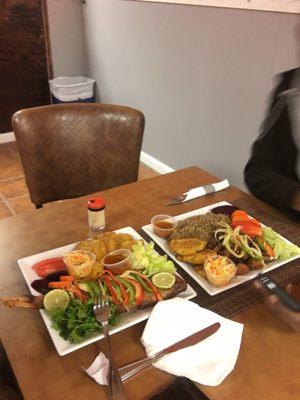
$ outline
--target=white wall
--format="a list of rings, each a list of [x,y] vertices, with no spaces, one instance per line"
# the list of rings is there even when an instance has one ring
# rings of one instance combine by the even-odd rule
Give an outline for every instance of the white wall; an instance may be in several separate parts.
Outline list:
[[[85,48],[83,33],[83,23],[81,3],[79,0],[47,0],[49,31],[54,77],[63,76],[67,76],[86,75]]]
[[[134,1],[154,2],[167,3],[184,4],[208,6],[228,8],[234,8],[255,10],[274,11],[295,13],[299,13],[300,9],[300,0],[293,0],[289,1],[285,0],[224,0],[136,0]],[[126,0],[131,1],[133,0]]]
[[[242,171],[248,157],[250,146],[256,136],[264,111],[272,76],[282,70],[295,67],[297,63],[293,30],[300,16],[291,14],[168,4],[150,3],[116,0],[87,0],[83,6],[85,34],[89,67],[89,76],[97,80],[101,101],[132,106],[142,110],[147,118],[143,149],[147,153],[175,169],[193,165],[197,165],[221,177],[226,176],[236,185],[243,187]]]

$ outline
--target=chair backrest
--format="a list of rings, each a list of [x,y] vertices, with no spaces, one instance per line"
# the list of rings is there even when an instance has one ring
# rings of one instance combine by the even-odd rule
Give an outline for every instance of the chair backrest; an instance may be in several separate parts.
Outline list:
[[[122,106],[92,103],[69,103],[37,107],[18,111],[13,115],[12,123],[18,146],[27,184],[32,202],[38,206],[52,201],[77,197],[132,182],[137,180],[140,154],[144,128],[144,115],[139,111],[128,107]]]

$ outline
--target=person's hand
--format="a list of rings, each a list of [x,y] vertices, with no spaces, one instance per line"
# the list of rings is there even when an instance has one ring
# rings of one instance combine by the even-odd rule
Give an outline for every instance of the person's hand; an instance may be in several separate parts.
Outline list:
[[[295,331],[300,331],[300,313],[295,312],[288,309],[275,294],[270,295],[269,292],[263,286],[259,281],[254,281],[253,286],[262,293],[265,297],[265,303],[272,312],[280,319],[284,322]],[[292,290],[292,285],[288,285],[286,289],[289,294]]]

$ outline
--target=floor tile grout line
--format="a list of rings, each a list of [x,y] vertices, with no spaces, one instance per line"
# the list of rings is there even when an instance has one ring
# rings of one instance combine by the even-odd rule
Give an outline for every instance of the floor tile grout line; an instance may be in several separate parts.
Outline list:
[[[30,199],[29,194],[29,193],[22,195],[20,195],[12,197],[3,196],[3,195],[1,192],[0,195],[1,195],[5,198],[6,198],[7,201],[11,200],[26,198]]]
[[[17,154],[18,152],[18,147],[16,142],[9,142],[12,143],[12,144],[13,145],[8,147],[8,151],[14,156],[16,155],[16,151],[14,150],[17,150]],[[15,148],[16,146],[16,149]]]
[[[0,183],[6,183],[6,182],[22,178],[24,178],[24,175],[19,175],[21,176],[12,177],[14,178],[9,178],[1,180],[0,179]]]
[[[17,215],[13,209],[7,201],[5,197],[1,194],[0,193],[0,198],[2,198],[3,202],[7,207],[9,209],[13,216],[16,216]]]

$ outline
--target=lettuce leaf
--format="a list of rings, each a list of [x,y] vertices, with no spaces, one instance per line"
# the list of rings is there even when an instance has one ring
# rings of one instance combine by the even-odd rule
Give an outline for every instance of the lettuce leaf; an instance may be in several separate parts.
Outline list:
[[[264,227],[262,228],[263,232],[263,239],[274,249],[275,255],[275,259],[281,259],[283,260],[292,257],[296,255],[300,255],[300,248],[297,246],[293,244],[289,244],[285,242],[281,236],[275,232],[272,228],[268,227]]]
[[[176,271],[174,264],[171,260],[168,260],[166,255],[162,256],[155,251],[153,242],[143,244],[139,242],[133,246],[132,261],[132,269],[141,271],[144,274],[149,277],[160,272],[166,272],[175,273]]]

